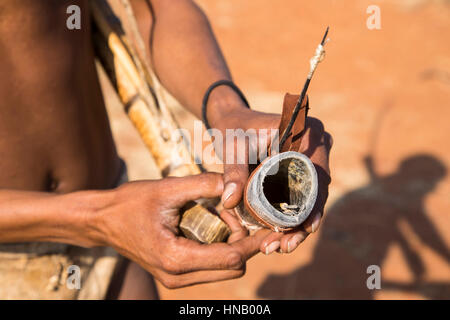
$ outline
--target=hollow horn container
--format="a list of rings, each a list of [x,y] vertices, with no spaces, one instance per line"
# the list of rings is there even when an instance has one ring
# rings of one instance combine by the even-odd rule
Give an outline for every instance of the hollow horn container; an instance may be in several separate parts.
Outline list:
[[[243,200],[235,210],[243,226],[250,230],[258,229],[263,227],[272,229],[273,231],[280,232],[287,231],[295,228],[302,224],[308,217],[312,210],[316,201],[318,190],[318,185],[317,174],[314,166],[308,157],[301,153],[293,151],[288,151],[273,155],[265,159],[251,174],[244,190],[244,195]]]

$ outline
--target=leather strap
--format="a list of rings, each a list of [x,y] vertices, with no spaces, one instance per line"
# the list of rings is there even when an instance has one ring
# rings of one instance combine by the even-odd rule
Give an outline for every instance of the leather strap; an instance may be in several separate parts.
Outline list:
[[[296,119],[292,128],[291,134],[289,135],[282,148],[279,152],[294,151],[298,151],[300,146],[301,140],[305,126],[306,117],[308,106],[308,96],[306,96]],[[279,128],[280,138],[284,133],[292,116],[295,107],[299,99],[299,95],[293,95],[286,93],[284,98],[282,116]]]

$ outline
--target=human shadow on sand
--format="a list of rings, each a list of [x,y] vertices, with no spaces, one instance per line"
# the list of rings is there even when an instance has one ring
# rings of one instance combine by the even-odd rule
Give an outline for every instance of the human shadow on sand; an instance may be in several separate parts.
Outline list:
[[[372,299],[375,291],[367,289],[367,266],[372,265],[381,266],[381,290],[396,290],[419,293],[428,298],[450,299],[450,282],[430,282],[423,279],[425,272],[425,265],[420,256],[412,247],[399,226],[402,222],[408,224],[410,228],[424,244],[431,248],[448,262],[450,258],[449,250],[427,215],[425,208],[425,198],[446,175],[446,169],[442,162],[430,155],[422,154],[404,159],[395,173],[385,176],[378,176],[374,171],[371,159],[367,157],[364,161],[371,178],[368,184],[346,194],[336,201],[327,211],[310,263],[287,275],[269,275],[257,291],[260,297],[272,299]],[[400,247],[414,278],[410,283],[391,281],[383,281],[383,264],[389,248],[395,244]]]

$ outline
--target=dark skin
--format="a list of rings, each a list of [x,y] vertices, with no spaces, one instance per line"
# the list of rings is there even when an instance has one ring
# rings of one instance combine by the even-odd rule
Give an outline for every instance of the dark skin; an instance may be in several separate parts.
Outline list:
[[[114,145],[94,64],[94,57],[87,20],[89,9],[86,1],[42,0],[2,0],[0,4],[0,97],[0,151],[3,156],[0,161],[0,242],[54,241],[88,247],[110,245],[132,262],[125,273],[125,282],[115,298],[153,298],[155,292],[149,281],[135,281],[135,285],[126,285],[130,278],[146,279],[149,272],[169,288],[235,278],[243,275],[246,261],[259,251],[266,253],[274,251],[291,252],[311,232],[317,230],[326,197],[319,202],[311,216],[301,228],[287,234],[274,233],[263,230],[251,236],[239,224],[229,209],[220,214],[234,232],[227,243],[202,245],[178,236],[179,210],[187,201],[207,197],[222,196],[225,208],[230,209],[239,203],[248,174],[247,165],[225,165],[224,175],[210,173],[197,176],[128,183],[118,188],[112,188],[119,173],[119,159]],[[217,79],[232,79],[205,15],[191,0],[150,0],[155,18],[152,44],[148,48],[155,69],[165,87],[187,108],[197,116],[201,115],[201,101],[206,88]],[[218,87],[211,95],[208,106],[208,118],[211,125],[223,131],[227,128],[274,128],[278,126],[279,116],[248,110],[236,94],[227,87]],[[328,173],[328,156],[332,141],[319,120],[308,119],[309,127],[302,148],[313,151],[309,155],[314,163]],[[147,0],[134,0],[132,4],[139,16],[141,32],[148,41],[152,22]],[[69,31],[66,27],[66,8],[74,3],[81,7],[83,23],[81,30]],[[324,180],[320,187],[325,196],[328,186]]]

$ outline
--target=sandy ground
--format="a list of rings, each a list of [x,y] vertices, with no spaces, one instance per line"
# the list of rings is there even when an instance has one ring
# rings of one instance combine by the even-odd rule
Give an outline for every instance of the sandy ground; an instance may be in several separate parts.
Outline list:
[[[354,298],[381,299],[450,298],[450,173],[449,127],[450,77],[450,1],[373,1],[223,0],[207,1],[197,1],[208,15],[231,68],[235,80],[247,95],[253,109],[280,112],[284,92],[299,93],[309,66],[308,62],[327,25],[331,28],[326,60],[320,65],[310,88],[311,116],[320,118],[334,138],[331,161],[332,181],[325,219],[319,232],[309,238],[291,255],[258,255],[248,263],[246,275],[241,279],[174,290],[168,290],[160,286],[162,299],[246,299],[269,298],[294,299],[317,298]],[[107,83],[103,81],[114,133],[121,155],[128,161],[131,179],[156,178],[153,161],[120,108]],[[380,265],[382,290],[368,290],[366,285],[368,265]],[[366,25],[368,5],[378,5],[381,10],[381,30],[369,30]],[[179,111],[177,116],[185,127],[191,127],[193,119],[187,112]],[[363,161],[368,155],[374,158],[375,172],[371,175]]]

